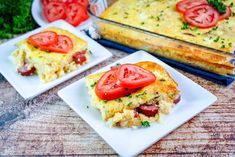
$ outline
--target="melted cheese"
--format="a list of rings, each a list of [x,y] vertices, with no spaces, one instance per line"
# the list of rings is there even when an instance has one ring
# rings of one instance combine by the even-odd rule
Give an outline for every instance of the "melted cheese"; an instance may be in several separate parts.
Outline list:
[[[132,26],[171,37],[191,42],[197,44],[227,52],[232,52],[233,47],[235,47],[235,16],[230,17],[228,20],[224,20],[220,21],[216,27],[208,29],[198,29],[191,27],[188,29],[182,29],[183,24],[182,14],[176,11],[175,5],[180,0],[119,0],[106,10],[106,11],[102,13],[101,17],[107,19],[115,21],[124,24]],[[235,0],[227,0],[223,2],[229,5]],[[235,6],[231,7],[233,12],[235,12]]]

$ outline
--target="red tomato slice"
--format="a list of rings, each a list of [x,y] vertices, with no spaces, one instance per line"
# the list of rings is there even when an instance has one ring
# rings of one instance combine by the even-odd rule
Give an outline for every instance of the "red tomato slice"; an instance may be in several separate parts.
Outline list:
[[[196,6],[204,4],[208,4],[206,0],[181,0],[183,1],[179,1],[176,5],[176,9],[180,12],[184,13],[189,9],[195,6]]]
[[[85,51],[80,51],[82,52],[79,52],[74,55],[73,55],[72,59],[73,57],[73,62],[74,60],[76,64],[81,64],[85,62],[87,60],[85,55]]]
[[[228,18],[232,15],[232,12],[230,7],[227,7],[226,12],[225,14],[220,15],[219,20],[222,20]]]
[[[67,0],[67,3],[78,3],[84,7],[86,9],[87,9],[89,4],[88,0]]]
[[[218,12],[212,7],[208,5],[199,5],[187,10],[184,15],[184,20],[193,26],[201,28],[208,28],[212,27],[216,25],[218,21],[220,16]]]
[[[117,84],[117,77],[116,79],[117,70],[109,70],[99,79],[96,85],[95,90],[96,95],[102,100],[111,100],[119,98],[131,93],[132,92],[135,90],[129,90]]]
[[[56,2],[50,2],[45,6],[44,10],[44,14],[46,18],[49,22],[51,22],[61,19],[65,19],[66,17],[65,11],[66,9],[66,5],[64,3]]]
[[[144,69],[138,66],[131,64],[123,64],[118,68],[117,77],[118,75],[119,84],[123,87],[130,89],[134,89],[146,86],[154,82],[156,79],[155,75],[151,72]]]
[[[86,11],[83,7],[83,6],[77,3],[71,3],[67,5],[66,14],[67,17],[66,20],[68,22],[74,26],[76,26],[80,24],[80,23],[86,19],[87,19],[88,15]]]
[[[32,35],[28,38],[28,42],[32,45],[37,47],[51,45],[56,43],[58,39],[58,35],[54,32],[50,31],[44,31],[46,32],[42,32]]]
[[[45,46],[41,46],[40,49],[46,51],[56,52],[61,53],[69,53],[70,50],[72,50],[73,46],[72,40],[67,36],[63,35],[59,35],[58,38],[58,39],[57,43],[53,44],[54,45]]]

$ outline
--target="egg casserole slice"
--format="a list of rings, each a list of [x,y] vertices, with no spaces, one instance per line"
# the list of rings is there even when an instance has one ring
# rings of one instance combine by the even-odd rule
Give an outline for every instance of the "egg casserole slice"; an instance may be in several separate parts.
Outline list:
[[[162,36],[152,35],[142,31],[137,31],[132,28],[123,27],[109,23],[101,22],[98,25],[102,37],[126,45],[151,52],[161,56],[199,67],[222,75],[229,74],[234,74],[234,65],[230,62],[233,58],[216,51],[217,49],[229,54],[235,53],[235,5],[234,0],[229,0],[223,1],[227,6],[231,5],[231,10],[233,11],[233,15],[227,19],[218,22],[216,27],[208,29],[201,29],[187,25],[183,20],[183,15],[177,11],[175,5],[181,0],[117,0],[101,14],[101,18],[109,20],[151,32],[161,34],[172,39],[177,39],[199,45],[215,49],[215,50],[203,48],[187,43],[178,41],[170,40]]]
[[[18,48],[12,53],[12,57],[16,66],[16,68],[19,68],[25,64],[25,62],[26,62],[36,69],[36,72],[42,82],[45,83],[56,79],[64,75],[77,69],[82,64],[78,64],[73,61],[73,55],[79,52],[85,51],[86,61],[86,62],[81,63],[83,64],[87,63],[89,58],[89,53],[87,49],[87,42],[82,39],[79,38],[68,31],[55,27],[50,27],[42,31],[51,31],[55,32],[59,35],[64,35],[69,36],[73,43],[73,49],[68,53],[64,54],[60,53],[43,51],[35,47],[28,43],[26,39],[16,44]]]
[[[98,98],[95,92],[95,86],[97,82],[101,77],[105,73],[103,72],[91,75],[86,77],[86,86],[88,87],[89,93],[91,97],[91,104],[101,112],[103,120],[111,127],[130,127],[139,126],[146,122],[158,122],[163,114],[170,114],[172,107],[174,107],[177,99],[179,99],[180,92],[177,88],[177,84],[163,67],[153,62],[145,61],[146,62],[141,62],[134,64],[154,73],[157,79],[153,84],[144,87],[131,94],[121,98],[113,100],[105,101],[107,100],[102,100]],[[147,116],[139,111],[140,106],[147,106],[150,105],[154,105],[158,107],[158,112],[153,116]]]

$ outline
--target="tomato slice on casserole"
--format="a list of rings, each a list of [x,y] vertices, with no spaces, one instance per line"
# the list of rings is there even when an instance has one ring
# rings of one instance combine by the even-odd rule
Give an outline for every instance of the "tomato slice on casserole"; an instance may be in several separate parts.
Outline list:
[[[197,6],[203,4],[208,4],[206,0],[181,0],[183,1],[179,1],[176,5],[176,9],[180,12],[184,13],[189,9],[195,6]]]
[[[208,5],[199,5],[187,10],[184,15],[184,20],[190,24],[190,25],[201,28],[208,28],[212,27],[216,25],[218,21],[220,16],[217,10],[216,10],[212,7]]]
[[[99,79],[96,85],[95,92],[98,97],[103,100],[111,100],[119,98],[124,96],[134,91],[132,90],[130,90],[123,87],[117,84],[117,70],[109,70]]]
[[[117,74],[119,83],[121,86],[130,89],[134,89],[146,86],[154,82],[156,79],[155,75],[151,72],[140,67],[132,64],[124,64],[120,66],[119,66]]]
[[[58,39],[58,35],[54,32],[50,31],[44,31],[46,32],[42,32],[32,35],[28,38],[28,42],[32,45],[36,47],[45,46],[51,45],[56,43]]]
[[[229,7],[227,7],[226,12],[225,14],[220,15],[219,20],[221,20],[229,18],[232,14],[231,8]]]
[[[69,53],[70,50],[72,50],[73,46],[72,40],[67,36],[65,35],[58,35],[58,41],[54,44],[47,46],[41,46],[40,49],[42,50],[54,52],[63,53]]]

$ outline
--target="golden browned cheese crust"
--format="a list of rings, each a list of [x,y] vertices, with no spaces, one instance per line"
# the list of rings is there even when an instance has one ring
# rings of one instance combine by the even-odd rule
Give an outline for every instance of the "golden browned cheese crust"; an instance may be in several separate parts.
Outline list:
[[[196,29],[192,28],[186,29],[182,29],[182,15],[176,11],[175,6],[177,0],[169,1],[165,0],[159,1],[150,1],[126,0],[128,1],[119,0],[102,13],[101,17],[107,19],[153,32],[161,34],[182,40],[188,41],[197,44],[230,53],[234,52],[235,44],[235,33],[235,17],[233,16],[226,20],[219,22],[218,26],[210,29]],[[101,34],[105,38],[126,45],[151,52],[161,56],[199,67],[223,75],[230,74],[234,74],[234,65],[230,63],[232,56],[230,57],[221,53],[218,53],[214,50],[202,48],[194,45],[181,42],[177,42],[161,37],[155,37],[140,31],[135,31],[122,27],[100,22],[98,26]],[[233,1],[229,0],[225,2],[229,5]],[[235,7],[231,7],[234,12],[235,12]],[[122,6],[122,11],[119,10]],[[128,2],[128,5],[124,5]],[[141,5],[143,9],[141,11]]]
[[[130,95],[113,100],[107,101],[100,100],[95,93],[95,85],[99,79],[104,73],[93,74],[86,77],[86,84],[88,88],[91,97],[91,101],[92,105],[101,111],[102,116],[103,120],[107,122],[111,126],[115,126],[117,125],[123,127],[128,127],[137,126],[141,125],[141,121],[147,120],[151,122],[158,121],[161,114],[168,114],[174,105],[174,100],[178,97],[180,92],[177,88],[177,84],[163,67],[153,62],[146,61],[144,62],[140,62],[135,64],[154,73],[157,78],[155,82],[149,85],[138,90]],[[154,117],[148,117],[142,114],[141,113],[139,117],[135,117],[134,112],[135,109],[144,104],[154,100],[160,103],[161,108],[159,113]]]

